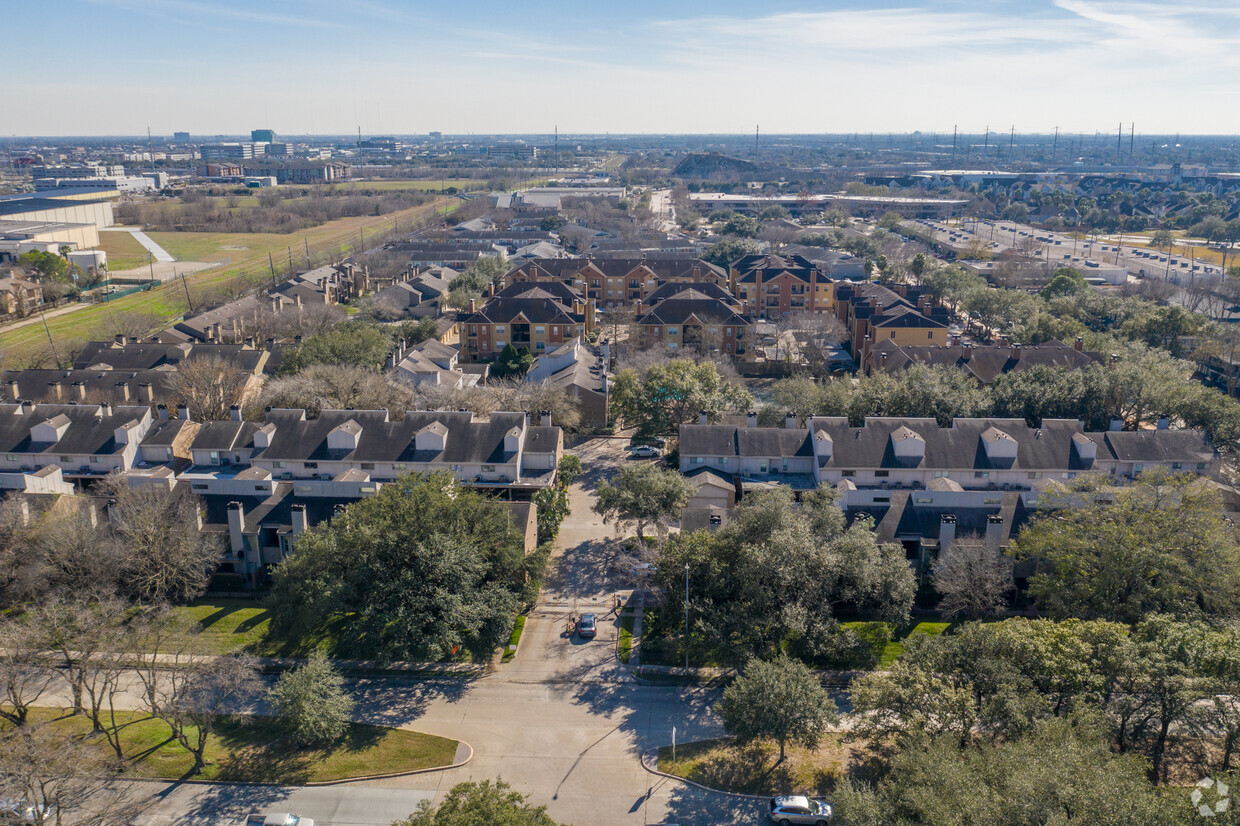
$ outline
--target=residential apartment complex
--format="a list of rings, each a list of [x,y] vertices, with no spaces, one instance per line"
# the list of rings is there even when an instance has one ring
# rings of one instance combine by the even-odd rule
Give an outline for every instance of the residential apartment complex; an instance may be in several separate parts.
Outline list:
[[[518,349],[526,348],[538,356],[578,337],[592,334],[595,324],[594,301],[583,298],[569,287],[559,282],[515,282],[487,300],[480,309],[471,300],[469,310],[460,318],[461,334],[461,356],[466,361],[493,360],[509,343]]]

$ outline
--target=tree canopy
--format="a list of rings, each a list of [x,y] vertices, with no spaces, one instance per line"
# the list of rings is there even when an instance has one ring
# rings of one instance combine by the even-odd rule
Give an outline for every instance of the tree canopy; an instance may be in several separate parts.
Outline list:
[[[1046,511],[1034,517],[1019,534],[1011,552],[1019,559],[1030,559],[1037,568],[1028,588],[1039,606],[1053,615],[1136,621],[1152,611],[1188,616],[1234,616],[1240,600],[1240,552],[1233,526],[1224,518],[1220,498],[1210,483],[1191,473],[1173,475],[1163,471],[1146,471],[1131,486],[1105,487],[1100,482],[1063,495],[1079,500],[1071,507]]]
[[[745,409],[752,404],[752,396],[743,387],[724,380],[713,363],[678,359],[650,365],[642,374],[631,368],[622,369],[614,379],[611,392],[611,405],[616,414],[628,424],[637,427],[644,433],[663,433],[673,431],[681,424],[696,418],[701,410],[713,416],[728,410]]]
[[[851,612],[898,622],[908,617],[916,587],[901,546],[877,542],[871,521],[860,517],[849,527],[830,490],[806,493],[797,507],[788,488],[749,493],[724,527],[714,532],[700,531],[672,536],[658,552],[657,576],[666,593],[667,608],[659,614],[661,621],[675,623],[684,613],[683,573],[689,565],[689,615],[692,635],[727,660],[744,663],[750,656],[769,657],[788,643],[796,654],[812,658],[829,653],[838,641],[834,611],[846,607]]]
[[[316,526],[298,539],[295,552],[274,570],[273,622],[295,635],[306,639],[337,623],[358,655],[386,660],[441,660],[463,647],[485,658],[510,630],[525,584],[523,543],[504,506],[457,486],[450,472],[423,476],[411,475],[385,486],[376,494],[350,504],[329,521]]]
[[[809,748],[817,747],[828,725],[837,719],[837,707],[811,670],[802,663],[783,655],[769,662],[754,659],[747,664],[742,673],[725,691],[716,709],[728,732],[743,740],[767,738],[775,740],[780,746],[779,761],[784,760],[786,744],[792,743]]]

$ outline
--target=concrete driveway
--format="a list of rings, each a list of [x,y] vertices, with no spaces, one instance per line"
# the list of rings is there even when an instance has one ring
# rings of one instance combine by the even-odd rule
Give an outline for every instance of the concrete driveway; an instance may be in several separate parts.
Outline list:
[[[613,571],[617,545],[613,531],[589,511],[592,487],[623,462],[627,439],[594,439],[575,449],[587,471],[569,493],[573,511],[561,528],[552,570],[537,608],[529,615],[517,659],[478,680],[384,678],[352,680],[358,719],[460,739],[474,747],[474,758],[462,768],[401,778],[312,788],[261,787],[236,785],[142,784],[142,792],[156,797],[148,824],[216,824],[238,822],[248,812],[276,808],[298,812],[328,826],[387,824],[406,816],[424,799],[436,800],[458,782],[501,777],[538,804],[545,804],[555,821],[578,826],[617,826],[633,824],[746,824],[759,822],[762,804],[703,791],[647,773],[638,761],[641,751],[670,742],[673,724],[681,743],[723,733],[711,710],[719,689],[638,685],[614,657],[618,623],[611,606],[627,584]],[[587,642],[568,632],[568,619],[591,609],[599,616],[599,636]]]

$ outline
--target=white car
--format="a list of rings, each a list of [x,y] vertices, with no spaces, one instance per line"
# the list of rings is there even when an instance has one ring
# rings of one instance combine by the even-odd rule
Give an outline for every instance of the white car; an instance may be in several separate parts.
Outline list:
[[[48,807],[44,806],[37,808],[21,800],[7,798],[0,800],[0,824],[7,826],[11,824],[33,824],[45,822],[48,817]]]
[[[783,796],[770,799],[769,819],[778,826],[787,826],[805,824],[812,826],[829,826],[833,814],[832,807],[824,801],[811,799],[805,796]]]
[[[648,445],[640,445],[630,449],[629,453],[632,458],[652,458],[657,457],[661,454],[660,450],[656,447]]]
[[[301,817],[295,814],[282,812],[263,814],[252,814],[246,818],[245,826],[315,826],[315,822],[309,818]]]

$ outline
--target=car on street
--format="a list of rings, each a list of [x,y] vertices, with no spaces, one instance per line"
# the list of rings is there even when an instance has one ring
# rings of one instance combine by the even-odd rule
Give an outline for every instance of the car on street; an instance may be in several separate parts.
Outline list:
[[[42,806],[37,808],[28,804],[24,801],[6,798],[0,800],[0,824],[17,826],[21,824],[33,824],[46,822],[49,814],[48,807]]]
[[[597,631],[597,623],[595,614],[591,613],[587,613],[582,615],[578,622],[578,635],[584,639],[592,639],[596,637]]]
[[[654,458],[661,455],[659,448],[649,445],[640,445],[630,449],[629,454],[631,458]]]
[[[265,814],[252,814],[247,817],[244,826],[316,826],[312,819],[285,812],[274,812]]]
[[[824,801],[811,799],[805,796],[781,796],[770,799],[769,819],[779,826],[790,826],[804,824],[811,826],[829,826],[833,815],[832,807]]]

